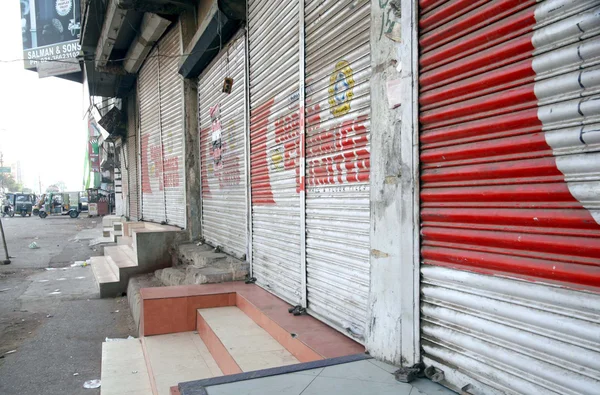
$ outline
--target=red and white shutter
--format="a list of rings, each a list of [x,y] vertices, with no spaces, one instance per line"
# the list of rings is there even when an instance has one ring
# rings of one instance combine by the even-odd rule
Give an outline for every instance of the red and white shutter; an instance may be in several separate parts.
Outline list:
[[[200,162],[202,189],[202,235],[209,244],[220,247],[224,251],[241,259],[246,255],[247,243],[247,225],[246,174],[245,120],[246,102],[245,97],[246,81],[245,76],[246,66],[245,35],[239,34],[221,52],[218,56],[199,78],[198,89],[200,145]],[[225,77],[233,77],[233,87],[230,93],[222,92]]]
[[[518,1],[450,1],[420,0],[420,74],[422,270],[422,343],[424,363],[443,369],[446,384],[474,393],[513,394],[597,394],[600,388],[600,71],[600,2],[580,0]]]
[[[138,95],[140,118],[140,150],[141,158],[140,162],[141,172],[141,219],[148,221],[161,222],[166,220],[165,215],[164,193],[161,188],[162,182],[162,157],[160,123],[159,85],[158,62],[158,48],[155,47],[150,53],[139,73],[138,82]]]
[[[359,342],[363,342],[366,325],[370,276],[369,255],[370,206],[369,195],[370,152],[369,147],[371,102],[369,81],[371,76],[370,37],[370,15],[371,2],[367,0],[358,2],[305,0],[306,84],[306,241],[307,300],[310,313],[326,322]]]
[[[164,35],[150,53],[140,71],[138,81],[138,96],[140,112],[141,193],[142,219],[147,221],[160,222],[185,227],[185,201],[184,160],[183,85],[182,77],[178,73],[178,58],[181,53],[181,42],[178,24]]]
[[[248,20],[250,76],[250,152],[251,168],[253,272],[258,284],[294,305],[300,305],[303,293],[301,278],[301,210],[305,210],[300,205],[300,162],[299,53],[299,0],[293,0],[285,3],[275,0],[249,0],[248,5]]]

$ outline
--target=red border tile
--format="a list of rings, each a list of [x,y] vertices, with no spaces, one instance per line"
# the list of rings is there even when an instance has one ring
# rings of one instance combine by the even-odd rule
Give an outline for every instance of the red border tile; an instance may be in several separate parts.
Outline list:
[[[293,335],[281,327],[257,308],[242,295],[238,293],[236,306],[240,309],[274,338],[278,342],[301,362],[309,362],[324,359],[322,356],[296,338],[291,336]]]
[[[218,366],[225,375],[242,373],[241,369],[238,365],[209,325],[204,319],[200,313],[197,313],[197,330],[199,335],[211,354]]]

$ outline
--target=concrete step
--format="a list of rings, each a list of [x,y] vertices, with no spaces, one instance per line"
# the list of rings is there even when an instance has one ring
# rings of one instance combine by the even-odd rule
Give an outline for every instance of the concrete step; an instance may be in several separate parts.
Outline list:
[[[245,280],[249,273],[249,264],[245,262],[239,261],[222,260],[211,266],[201,267],[201,268],[191,265],[187,265],[162,269],[155,272],[155,276],[166,286],[218,283]]]
[[[108,227],[112,228],[113,224],[114,223],[119,222],[123,222],[123,217],[114,215],[106,215],[102,217],[102,225],[104,228]]]
[[[118,268],[115,268],[116,265],[107,258],[109,257],[102,256],[90,258],[92,270],[100,291],[100,297],[103,298],[116,296],[120,294],[120,279],[118,275]]]
[[[108,395],[135,394],[145,394],[149,395],[153,394],[151,380],[144,355],[142,344],[140,339],[124,339],[102,343],[101,384],[101,395]]]
[[[120,245],[126,245],[130,247],[131,248],[133,248],[133,238],[128,236],[123,235],[123,236],[117,238],[117,244]]]
[[[111,237],[111,235],[112,227],[103,227],[103,237]]]
[[[197,331],[203,340],[223,372],[227,374],[233,374],[272,368],[288,365],[296,364],[300,362],[297,358],[237,306],[197,309]]]
[[[137,264],[137,257],[136,253],[131,245],[119,245],[118,248],[127,256],[128,256],[131,261]]]
[[[177,255],[179,262],[185,265],[191,265],[199,268],[213,265],[229,257],[227,254],[220,252],[215,252],[213,247],[205,244],[199,245],[192,243],[178,244],[177,251]]]
[[[193,332],[181,332],[169,334],[144,337],[143,342],[146,357],[152,373],[158,395],[169,395],[170,388],[184,382],[215,377],[224,375],[205,344],[198,334]]]
[[[126,268],[138,266],[136,258],[130,246],[124,245],[118,245],[116,246],[110,246],[104,248],[104,255],[112,258],[118,268]]]

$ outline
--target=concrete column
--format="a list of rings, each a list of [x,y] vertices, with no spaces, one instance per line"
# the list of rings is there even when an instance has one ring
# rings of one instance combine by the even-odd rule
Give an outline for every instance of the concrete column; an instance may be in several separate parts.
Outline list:
[[[371,64],[372,68],[371,89],[371,255],[370,259],[371,275],[366,345],[368,351],[375,357],[400,366],[411,366],[420,359],[419,346],[419,308],[418,167],[417,70],[417,1],[373,0],[371,10]]]
[[[186,207],[187,229],[190,239],[198,238],[201,234],[201,209],[199,155],[200,155],[199,146],[198,120],[197,115],[198,110],[197,91],[197,79],[184,79],[184,100],[185,112],[184,116],[185,128],[185,157],[186,197],[187,209]]]

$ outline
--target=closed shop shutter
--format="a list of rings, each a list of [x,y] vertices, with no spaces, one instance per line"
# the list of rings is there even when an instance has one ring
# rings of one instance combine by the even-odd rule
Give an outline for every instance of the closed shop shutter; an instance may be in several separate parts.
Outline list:
[[[139,85],[142,187],[142,216],[144,220],[158,222],[185,227],[185,220],[184,143],[183,106],[183,79],[178,73],[178,63],[181,52],[181,44],[179,26],[174,26],[159,42],[150,53],[139,74]]]
[[[306,261],[308,309],[311,313],[359,341],[364,341],[369,285],[369,243],[370,221],[369,185],[370,77],[370,1],[336,1],[306,0],[305,8],[306,76]]]
[[[245,156],[245,113],[246,109],[245,92],[246,83],[245,78],[245,35],[238,35],[221,53],[200,78],[198,87],[199,121],[201,155],[200,162],[202,185],[202,234],[206,241],[213,246],[219,246],[226,252],[240,258],[246,256],[247,232],[247,214]],[[223,84],[226,77],[233,78],[233,90],[228,94],[223,92]]]
[[[138,189],[139,191],[138,170],[138,156],[137,154],[138,150],[137,143],[136,128],[131,128],[127,140],[126,149],[127,153],[128,181],[128,203],[129,207],[128,216],[133,221],[139,221],[139,201],[138,203],[139,196]]]
[[[160,41],[158,45],[159,55],[159,75],[160,109],[162,136],[162,154],[163,158],[162,171],[162,184],[164,191],[167,224],[185,228],[186,222],[185,189],[184,171],[185,167],[184,148],[183,92],[183,77],[178,73],[181,50],[181,43],[179,25],[175,25]]]
[[[165,198],[162,186],[162,152],[160,126],[160,120],[158,58],[158,47],[155,47],[150,53],[140,71],[138,79],[138,94],[140,117],[141,182],[142,220],[160,222],[165,221]]]
[[[128,157],[128,146],[125,139],[122,146],[121,153],[122,156],[120,161],[121,165],[122,175],[121,173],[122,181],[122,191],[123,211],[123,215],[130,218],[128,201],[129,197],[129,180]]]
[[[258,284],[294,305],[300,304],[303,295],[301,276],[301,227],[299,141],[299,5],[298,0],[283,3],[275,0],[249,0],[248,5],[249,19],[250,101],[251,178],[252,210],[253,275],[257,278]]]
[[[420,74],[422,270],[422,345],[424,362],[444,370],[445,383],[475,393],[506,394],[597,394],[600,387],[600,166],[600,2],[579,0],[465,2],[458,0],[444,2],[420,0]]]

